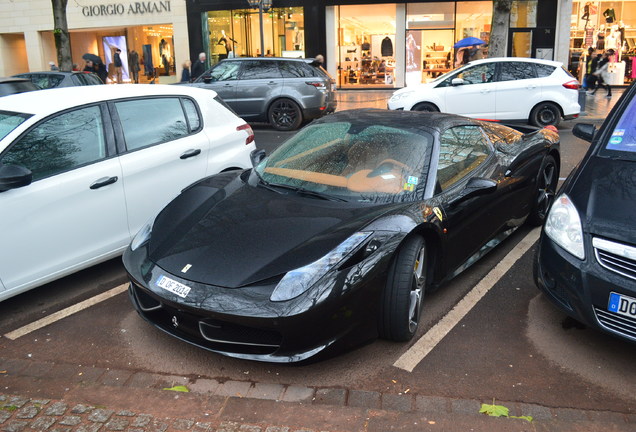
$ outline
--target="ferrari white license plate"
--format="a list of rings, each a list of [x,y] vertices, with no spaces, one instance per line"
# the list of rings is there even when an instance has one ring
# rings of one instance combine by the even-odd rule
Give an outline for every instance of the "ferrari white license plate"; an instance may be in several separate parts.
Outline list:
[[[610,295],[608,306],[608,311],[632,318],[636,318],[636,298],[629,297],[627,296],[612,292]]]
[[[156,282],[158,286],[166,290],[183,298],[187,296],[191,289],[191,288],[183,284],[165,276],[161,275]]]

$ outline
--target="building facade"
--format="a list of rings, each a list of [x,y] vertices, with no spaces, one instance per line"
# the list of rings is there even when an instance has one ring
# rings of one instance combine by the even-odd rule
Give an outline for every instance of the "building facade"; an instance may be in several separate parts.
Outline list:
[[[85,66],[82,57],[86,52],[99,55],[108,67],[112,62],[115,48],[122,49],[121,57],[124,64],[124,81],[131,81],[130,64],[138,58],[142,82],[158,74],[160,82],[172,82],[180,72],[180,66],[189,56],[189,47],[185,0],[160,0],[142,1],[120,0],[77,0],[68,2],[66,13],[72,53],[72,61],[81,69]],[[0,0],[0,77],[24,72],[48,70],[50,61],[58,63],[54,40],[52,0]]]
[[[320,2],[304,0],[273,0],[271,8],[263,14],[264,44],[265,55],[300,57],[312,57],[318,54],[325,54],[327,71],[337,80],[339,88],[393,88],[427,81],[455,67],[459,53],[453,48],[454,42],[467,37],[476,37],[488,42],[494,2],[490,0],[403,1],[388,3],[382,0],[324,0]],[[190,55],[194,58],[198,52],[206,52],[212,63],[229,55],[251,56],[260,54],[260,19],[258,10],[250,8],[247,0],[200,0],[187,3]],[[559,11],[570,11],[573,0],[513,0],[508,45],[508,55],[554,59],[567,62],[569,31],[559,20]]]

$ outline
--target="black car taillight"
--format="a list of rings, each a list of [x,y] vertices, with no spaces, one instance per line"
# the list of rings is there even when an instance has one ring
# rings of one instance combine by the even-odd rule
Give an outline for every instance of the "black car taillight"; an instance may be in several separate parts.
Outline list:
[[[255,137],[252,129],[250,125],[246,123],[237,127],[237,131],[245,130],[248,134],[245,144],[248,145],[253,142],[254,142],[254,137]]]

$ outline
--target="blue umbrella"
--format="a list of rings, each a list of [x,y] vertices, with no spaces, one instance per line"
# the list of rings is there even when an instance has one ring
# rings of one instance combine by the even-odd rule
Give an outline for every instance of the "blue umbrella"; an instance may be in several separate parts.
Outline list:
[[[486,42],[478,38],[474,37],[469,37],[462,39],[454,44],[454,48],[459,48],[477,45],[481,45],[486,44]]]

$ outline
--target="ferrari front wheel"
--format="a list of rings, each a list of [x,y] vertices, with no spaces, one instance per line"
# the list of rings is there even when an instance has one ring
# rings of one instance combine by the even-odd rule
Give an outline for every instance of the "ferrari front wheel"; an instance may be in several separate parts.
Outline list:
[[[537,187],[534,201],[532,205],[532,209],[527,219],[529,224],[534,226],[538,226],[542,225],[546,218],[549,210],[555,198],[559,175],[558,166],[555,159],[552,155],[547,155],[542,163],[537,180]]]
[[[385,339],[396,341],[407,341],[413,338],[417,331],[421,315],[426,283],[427,270],[427,256],[425,240],[419,236],[414,236],[407,239],[397,252],[392,263],[389,271],[385,288],[383,292],[379,328],[380,336]]]

